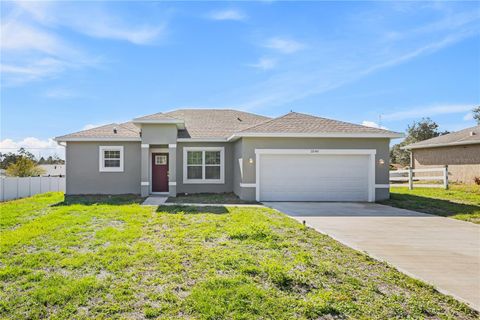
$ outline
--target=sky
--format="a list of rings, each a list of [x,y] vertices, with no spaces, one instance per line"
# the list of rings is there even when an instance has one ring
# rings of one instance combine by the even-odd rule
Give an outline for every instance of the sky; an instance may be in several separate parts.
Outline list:
[[[13,2],[1,1],[0,151],[13,151],[23,145],[39,157],[56,153],[63,157],[64,151],[51,138],[108,123],[127,121],[137,116],[183,108],[232,108],[269,116],[278,116],[294,111],[402,132],[414,121],[429,117],[440,125],[441,130],[453,131],[476,125],[470,110],[480,104],[480,2],[321,2],[284,2],[280,1],[236,2]]]

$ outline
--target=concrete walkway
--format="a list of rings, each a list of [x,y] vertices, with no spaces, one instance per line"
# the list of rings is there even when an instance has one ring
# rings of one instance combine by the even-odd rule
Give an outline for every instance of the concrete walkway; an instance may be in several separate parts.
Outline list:
[[[142,204],[142,205],[147,206],[157,206],[165,204],[166,200],[167,202],[168,197],[164,196],[148,196],[150,197],[146,198]]]
[[[366,252],[373,257],[387,262],[406,274],[422,280],[433,285],[440,291],[453,296],[480,311],[480,226],[472,223],[405,210],[377,204],[359,203],[267,202],[266,205],[290,215],[301,222],[305,220],[307,225],[357,250]]]

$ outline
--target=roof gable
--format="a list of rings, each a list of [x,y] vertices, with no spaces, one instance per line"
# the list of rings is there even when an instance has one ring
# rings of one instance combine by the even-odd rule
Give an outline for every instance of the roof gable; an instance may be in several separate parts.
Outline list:
[[[295,133],[299,134],[304,133],[369,133],[387,134],[392,132],[387,130],[376,128],[335,120],[295,112],[291,112],[286,115],[269,120],[241,131],[240,134],[245,133]]]

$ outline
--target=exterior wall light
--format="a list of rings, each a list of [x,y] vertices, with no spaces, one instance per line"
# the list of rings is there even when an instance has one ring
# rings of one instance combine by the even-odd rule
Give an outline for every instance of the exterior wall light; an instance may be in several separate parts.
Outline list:
[[[379,159],[378,163],[381,165],[384,165],[385,163],[384,159]]]
[[[253,164],[253,159],[251,158],[249,158],[249,163],[252,164]]]

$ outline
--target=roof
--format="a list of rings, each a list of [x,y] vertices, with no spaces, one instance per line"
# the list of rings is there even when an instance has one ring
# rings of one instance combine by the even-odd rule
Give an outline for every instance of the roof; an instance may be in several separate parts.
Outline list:
[[[480,125],[472,127],[468,128],[455,132],[450,133],[426,140],[411,144],[404,147],[404,149],[415,149],[428,148],[461,145],[476,144],[480,144]]]
[[[94,128],[73,133],[62,136],[56,137],[55,140],[60,141],[76,141],[74,140],[83,141],[90,140],[92,141],[105,139],[112,140],[117,140],[121,141],[130,140],[141,140],[140,135],[140,129],[131,122],[121,123],[122,124],[113,123]]]
[[[271,119],[257,125],[248,128],[238,132],[237,136],[245,136],[257,134],[272,134],[276,133],[285,134],[295,134],[307,136],[311,134],[328,134],[332,133],[349,134],[362,134],[375,136],[376,135],[384,135],[394,137],[400,137],[401,134],[378,128],[371,127],[335,120],[295,112],[291,112],[283,116],[277,118]]]
[[[56,138],[57,141],[96,141],[107,140],[130,141],[140,141],[140,128],[136,125],[150,123],[173,123],[177,124],[179,139],[220,140],[225,141],[245,136],[270,136],[319,137],[370,137],[397,138],[402,136],[402,134],[382,129],[370,127],[293,112],[273,119],[268,117],[241,111],[229,109],[180,109],[175,111],[154,114],[136,118],[129,122],[118,124],[114,123],[107,125],[62,136]]]
[[[226,139],[234,133],[263,122],[271,118],[246,112],[228,109],[181,109],[165,113],[165,115],[183,120],[185,124],[185,130],[179,130],[178,134],[178,138],[192,138],[197,139],[222,138]]]

